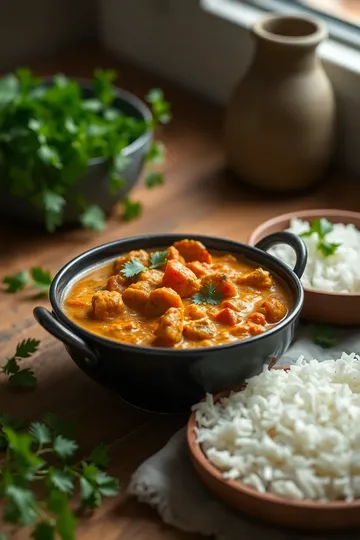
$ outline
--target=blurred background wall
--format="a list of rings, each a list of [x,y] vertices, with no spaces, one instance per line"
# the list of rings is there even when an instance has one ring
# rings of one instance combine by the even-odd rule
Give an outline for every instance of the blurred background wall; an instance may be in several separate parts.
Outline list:
[[[76,45],[96,42],[97,38],[98,27],[97,6],[97,0],[0,0],[0,70],[3,71],[24,65],[29,62],[46,59],[58,52]]]

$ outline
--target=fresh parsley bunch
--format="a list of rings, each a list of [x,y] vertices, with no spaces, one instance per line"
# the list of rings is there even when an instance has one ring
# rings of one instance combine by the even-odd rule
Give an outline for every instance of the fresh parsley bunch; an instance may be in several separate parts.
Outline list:
[[[31,527],[31,537],[35,540],[75,540],[77,520],[70,504],[70,498],[76,491],[80,494],[81,506],[85,508],[96,508],[100,506],[103,497],[110,497],[118,494],[118,481],[103,471],[109,464],[109,458],[106,446],[102,444],[96,447],[86,459],[77,460],[73,459],[78,447],[72,436],[69,425],[52,414],[48,414],[41,423],[33,422],[28,429],[21,422],[7,415],[0,415],[0,450],[4,452],[0,467],[0,496],[3,502],[3,514],[0,518],[0,522],[16,528],[23,527]],[[1,531],[0,539],[4,540],[8,537]]]
[[[92,83],[93,96],[85,98],[81,87],[77,82],[62,75],[55,75],[52,86],[46,85],[43,79],[37,78],[27,69],[21,69],[0,79],[0,169],[3,180],[12,195],[26,198],[43,212],[47,230],[51,232],[62,224],[64,209],[68,201],[74,201],[82,211],[80,219],[83,226],[97,230],[104,229],[105,216],[101,208],[88,202],[77,188],[78,182],[84,175],[93,158],[103,158],[109,162],[109,190],[113,195],[125,186],[122,174],[129,161],[122,153],[123,149],[148,130],[155,130],[159,124],[168,122],[171,118],[169,105],[164,99],[162,91],[158,89],[151,90],[146,98],[152,108],[153,119],[148,123],[125,114],[116,108],[114,104],[116,93],[113,83],[118,74],[112,71],[96,70]],[[132,219],[140,214],[142,205],[127,198],[123,202],[125,219]],[[147,156],[147,160],[160,165],[164,156],[164,147],[160,142],[154,142]],[[164,183],[162,173],[152,171],[145,179],[146,186],[151,187]]]

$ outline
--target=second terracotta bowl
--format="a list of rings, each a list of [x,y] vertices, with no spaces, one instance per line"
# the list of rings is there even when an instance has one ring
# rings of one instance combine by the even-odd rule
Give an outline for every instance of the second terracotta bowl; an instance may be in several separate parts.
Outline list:
[[[303,308],[301,317],[315,322],[338,325],[360,325],[360,293],[336,293],[319,290],[304,288],[305,295]],[[317,209],[293,212],[275,217],[264,222],[255,229],[248,240],[249,245],[253,246],[266,236],[272,233],[282,231],[289,227],[291,219],[297,217],[304,220],[309,221],[322,217],[333,223],[353,224],[356,228],[360,230],[360,213],[342,210],[330,209]]]
[[[292,500],[283,498],[270,493],[261,493],[239,481],[224,479],[221,473],[208,459],[197,442],[195,432],[196,424],[195,412],[193,412],[187,424],[187,441],[193,464],[202,481],[215,496],[244,514],[278,526],[297,529],[324,531],[352,529],[360,526],[360,499],[350,503],[342,501],[330,502],[318,502],[310,500]],[[229,395],[228,391],[214,397],[215,402]],[[278,369],[288,369],[286,368],[274,368]]]

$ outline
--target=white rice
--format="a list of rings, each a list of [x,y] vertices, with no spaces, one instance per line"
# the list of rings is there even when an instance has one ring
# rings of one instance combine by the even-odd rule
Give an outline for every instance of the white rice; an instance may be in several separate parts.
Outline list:
[[[246,388],[214,404],[212,395],[208,395],[205,401],[194,406],[197,421],[196,438],[210,462],[222,472],[224,478],[238,480],[260,492],[270,492],[289,499],[310,499],[320,501],[342,500],[351,501],[360,497],[360,357],[354,353],[348,355],[344,353],[340,359],[320,362],[313,360],[307,364],[302,356],[289,371],[264,369],[261,374],[249,380]]]
[[[360,231],[353,225],[338,224],[333,224],[333,230],[325,236],[327,242],[340,244],[333,255],[325,257],[317,248],[319,238],[316,233],[303,238],[308,250],[308,262],[302,278],[303,285],[308,288],[341,293],[360,293]],[[274,247],[268,251],[291,267],[295,264],[295,255],[293,249],[283,244]],[[291,221],[288,231],[298,235],[310,230],[310,223],[296,218]]]

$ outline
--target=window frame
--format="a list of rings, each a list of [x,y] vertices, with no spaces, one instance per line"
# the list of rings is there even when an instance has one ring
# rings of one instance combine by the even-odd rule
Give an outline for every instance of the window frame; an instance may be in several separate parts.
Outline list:
[[[330,37],[335,40],[353,48],[360,49],[360,26],[359,28],[347,21],[338,18],[327,13],[323,12],[318,9],[302,4],[296,0],[247,0],[245,4],[267,11],[275,11],[285,13],[310,14],[322,18],[328,25]],[[236,0],[237,3],[244,3],[244,0]]]

